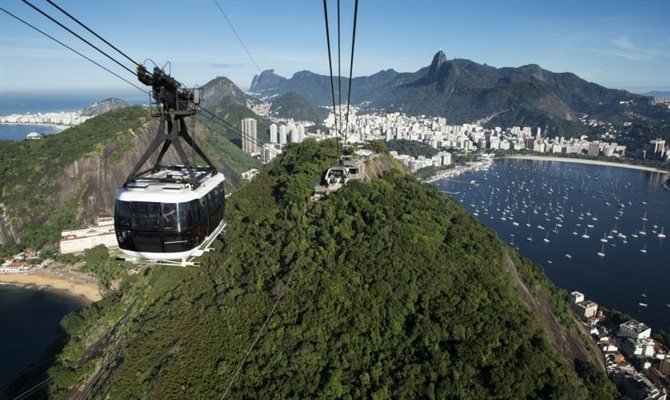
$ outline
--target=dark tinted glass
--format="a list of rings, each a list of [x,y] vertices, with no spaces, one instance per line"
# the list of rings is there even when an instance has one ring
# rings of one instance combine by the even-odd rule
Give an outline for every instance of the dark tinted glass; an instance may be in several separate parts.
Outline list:
[[[136,202],[132,202],[131,208],[132,224],[133,229],[146,230],[156,230],[160,229],[160,203]]]
[[[122,227],[131,227],[131,218],[130,203],[118,200],[116,200],[115,205],[114,211],[115,225]]]

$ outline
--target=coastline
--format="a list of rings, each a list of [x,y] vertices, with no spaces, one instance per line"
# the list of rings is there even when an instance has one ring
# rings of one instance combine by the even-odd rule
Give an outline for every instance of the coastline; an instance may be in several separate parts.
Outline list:
[[[49,270],[41,269],[33,271],[21,273],[4,273],[0,274],[0,283],[22,286],[27,286],[46,287],[51,290],[60,291],[72,296],[79,297],[87,304],[99,301],[102,297],[96,283],[82,280],[57,274]]]
[[[464,166],[458,166],[444,170],[438,171],[433,175],[421,181],[430,184],[442,180],[454,177],[466,172],[476,170],[484,169],[488,169],[492,164],[491,162],[483,161],[476,162],[471,162]]]
[[[67,125],[63,125],[47,123],[33,123],[11,122],[13,123],[2,122],[1,125],[9,125],[30,126],[45,126],[50,127],[54,129],[58,129],[58,132],[61,132],[66,129],[70,128],[72,126]]]
[[[596,160],[590,160],[574,158],[555,157],[547,156],[519,155],[510,155],[512,156],[497,157],[497,159],[521,159],[530,160],[551,161],[586,164],[596,165],[617,167],[641,170],[651,172],[655,172],[665,174],[669,174],[670,172],[651,167],[606,161]]]

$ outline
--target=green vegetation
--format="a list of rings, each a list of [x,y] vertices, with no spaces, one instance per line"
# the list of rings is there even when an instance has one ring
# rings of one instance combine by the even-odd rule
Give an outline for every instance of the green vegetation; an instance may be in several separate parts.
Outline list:
[[[546,70],[537,65],[527,65],[516,68],[497,68],[463,59],[447,59],[446,55],[437,53],[430,66],[411,73],[400,73],[393,70],[386,70],[369,76],[355,78],[351,95],[354,104],[364,104],[365,108],[376,111],[398,111],[410,115],[445,116],[450,124],[462,124],[485,119],[488,127],[500,126],[504,127],[521,126],[541,127],[546,134],[573,137],[585,134],[595,137],[612,128],[622,133],[623,144],[634,151],[658,136],[670,141],[670,112],[665,106],[652,104],[649,98],[621,90],[611,89],[583,80],[573,73],[557,73]],[[295,74],[289,79],[275,79],[275,84],[259,90],[267,94],[295,92],[316,104],[331,105],[329,76],[302,71]],[[605,123],[592,128],[577,120],[584,115]],[[624,127],[624,122],[632,122],[630,126]],[[348,93],[343,89],[343,99]],[[343,88],[348,86],[345,78]]]
[[[270,121],[261,117],[255,113],[245,105],[231,96],[226,96],[221,99],[211,111],[224,120],[232,125],[237,129],[223,128],[220,122],[214,122],[203,115],[200,116],[199,121],[210,128],[213,132],[222,132],[226,138],[241,148],[241,120],[245,118],[254,118],[257,122],[257,140],[260,145],[269,142],[269,131]]]
[[[389,151],[396,151],[396,152],[414,157],[422,156],[427,157],[432,157],[438,153],[438,150],[431,146],[427,144],[415,141],[403,139],[397,140],[392,140],[384,142],[384,144]]]
[[[262,165],[259,161],[253,158],[239,147],[232,143],[227,137],[223,139],[217,136],[221,128],[217,125],[209,127],[213,131],[213,135],[203,138],[202,146],[212,162],[222,164],[228,165],[238,177],[241,173],[253,168],[258,168]]]
[[[56,241],[60,235],[60,229],[76,227],[78,214],[82,206],[81,201],[73,197],[59,208],[54,209],[58,195],[57,179],[66,166],[89,155],[101,154],[107,146],[122,146],[151,119],[149,110],[141,107],[129,107],[123,109],[109,112],[88,121],[76,127],[70,128],[57,135],[47,136],[40,140],[15,142],[0,141],[0,203],[4,204],[9,213],[8,221],[16,226],[22,226],[22,221],[29,220],[20,236],[22,246],[37,247]],[[68,191],[79,193],[85,189],[79,181],[69,182]]]
[[[327,109],[316,106],[297,93],[293,92],[289,92],[273,99],[272,100],[271,112],[282,118],[292,118],[297,121],[311,121],[319,125],[325,119],[326,119],[329,113]]]
[[[5,223],[19,233],[19,245],[14,247],[0,245],[0,255],[29,247],[39,248],[58,241],[62,230],[79,226],[85,207],[85,196],[99,195],[99,185],[105,185],[130,171],[132,164],[123,163],[120,171],[110,172],[110,166],[119,164],[130,151],[136,150],[137,136],[151,134],[154,122],[149,109],[137,106],[108,112],[67,130],[57,135],[47,136],[40,140],[15,142],[0,141],[0,202],[3,206],[0,213],[7,215]],[[241,173],[251,168],[258,168],[261,164],[217,132],[222,130],[215,124],[210,131],[198,127],[196,139],[215,164],[220,166],[232,185],[236,184]],[[82,179],[73,172],[75,179],[66,179],[64,173],[69,166],[74,170],[85,168],[80,162],[88,157],[99,157],[99,168],[104,169],[100,179]],[[229,100],[234,103],[233,112],[245,116],[253,112],[234,100]],[[115,194],[110,190],[105,194],[110,197]],[[112,202],[99,201],[107,204]]]
[[[399,171],[388,171],[384,177],[367,183],[353,182],[325,199],[312,203],[307,200],[314,184],[328,167],[337,162],[338,150],[334,141],[289,145],[283,155],[264,167],[260,175],[233,194],[227,202],[227,228],[223,243],[216,243],[216,250],[202,257],[198,268],[150,267],[128,278],[118,292],[62,321],[70,340],[50,371],[49,395],[54,399],[67,398],[75,388],[90,398],[220,398],[230,385],[229,398],[510,398],[565,399],[597,397],[602,373],[586,369],[580,380],[570,361],[562,360],[545,336],[545,331],[522,300],[503,263],[508,248],[455,202]],[[515,259],[531,287],[552,287],[538,268]],[[86,257],[105,258],[97,252]]]
[[[82,272],[92,272],[99,279],[100,287],[107,289],[113,284],[118,283],[127,276],[126,270],[131,264],[121,262],[110,257],[108,250],[103,244],[86,250],[83,257],[85,264],[81,269]]]
[[[456,165],[452,163],[452,164],[444,166],[438,166],[440,167],[435,166],[425,167],[418,170],[414,173],[415,177],[420,180],[424,180],[429,178],[433,176],[437,173],[441,171],[450,170],[448,169],[453,169]]]

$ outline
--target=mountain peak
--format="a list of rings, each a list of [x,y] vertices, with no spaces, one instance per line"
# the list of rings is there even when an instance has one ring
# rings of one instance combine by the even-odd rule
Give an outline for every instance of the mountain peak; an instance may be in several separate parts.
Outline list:
[[[261,91],[270,88],[274,87],[287,79],[274,73],[274,69],[269,69],[261,72],[261,74],[253,77],[250,89],[253,92]]]
[[[434,78],[432,77],[436,77],[439,71],[443,64],[447,63],[447,58],[445,54],[442,50],[439,50],[434,56],[430,66],[429,73],[429,77]]]

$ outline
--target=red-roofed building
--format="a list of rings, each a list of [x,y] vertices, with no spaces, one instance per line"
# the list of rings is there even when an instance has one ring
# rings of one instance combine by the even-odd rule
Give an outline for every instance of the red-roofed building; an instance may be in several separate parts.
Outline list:
[[[0,272],[9,273],[13,273],[25,271],[30,269],[31,265],[26,262],[14,262],[16,263],[11,263],[7,265],[0,267]]]

